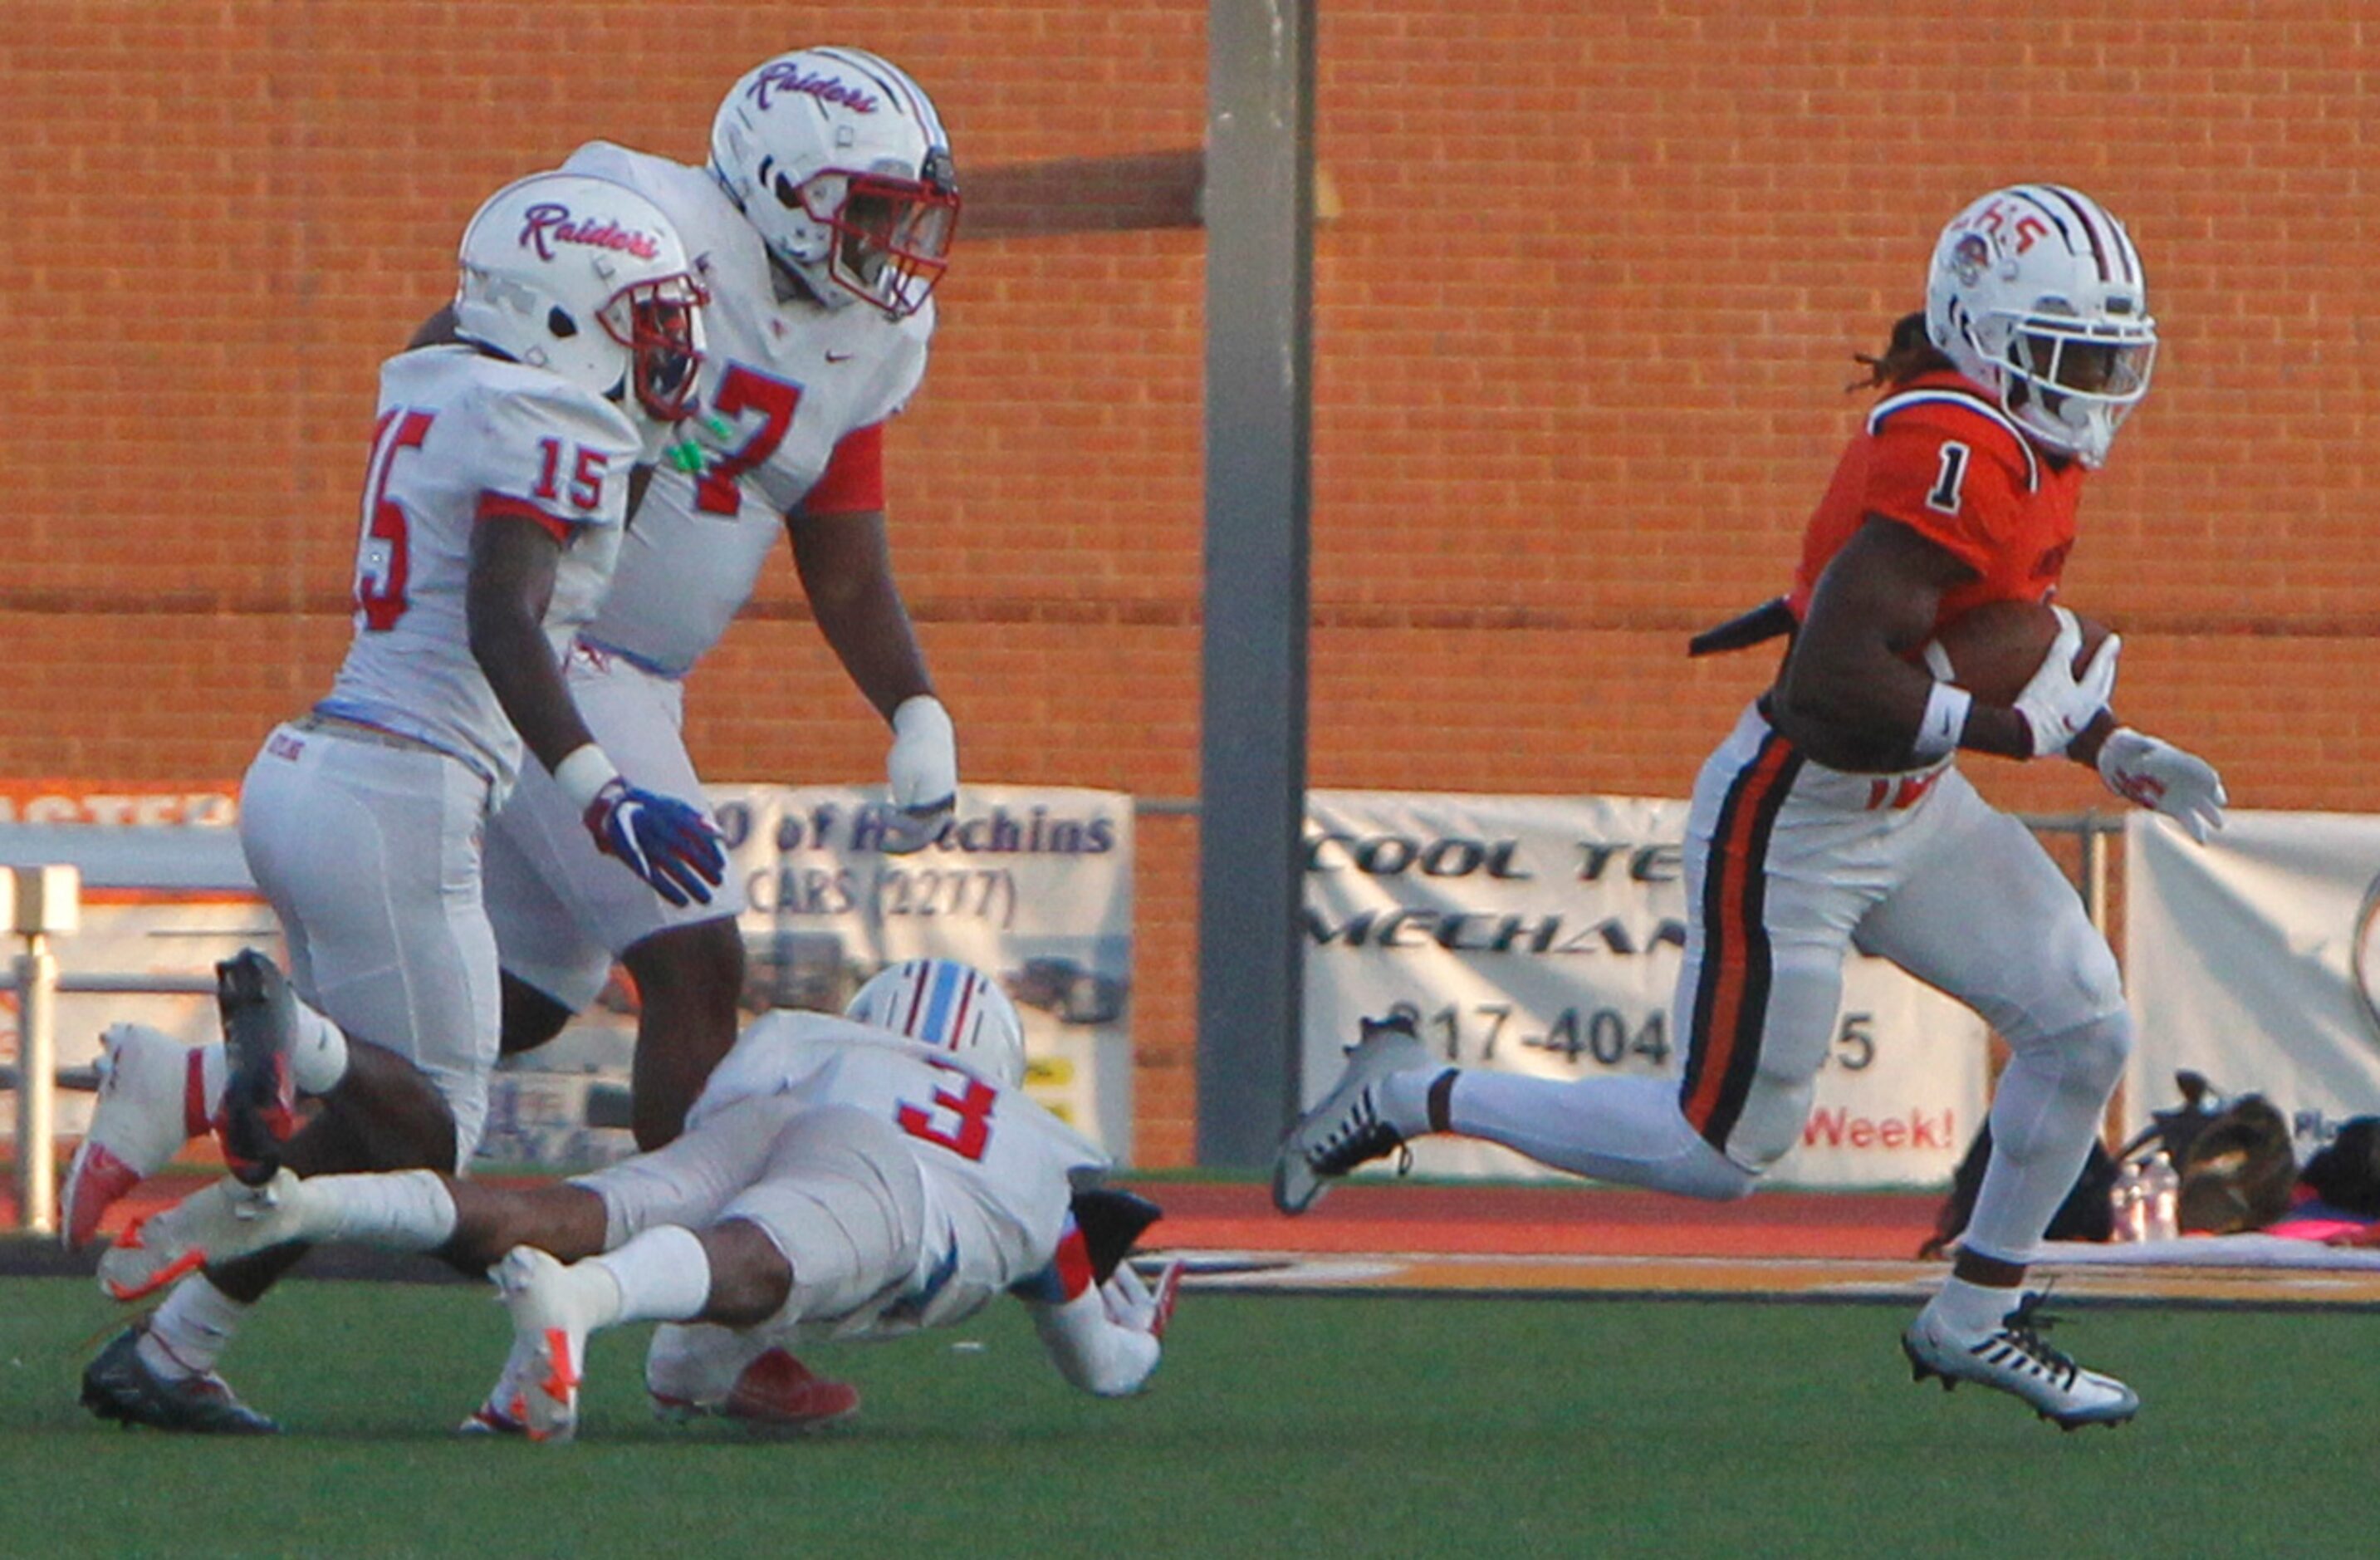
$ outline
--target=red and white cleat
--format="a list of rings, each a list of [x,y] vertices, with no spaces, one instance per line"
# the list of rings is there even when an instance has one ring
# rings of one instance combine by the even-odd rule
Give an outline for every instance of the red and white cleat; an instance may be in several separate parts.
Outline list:
[[[861,1398],[854,1385],[818,1375],[789,1351],[760,1337],[712,1325],[664,1324],[657,1328],[647,1359],[647,1386],[657,1415],[675,1421],[712,1416],[733,1420],[751,1430],[773,1432],[804,1432],[847,1419],[857,1411]]]
[[[233,1259],[309,1237],[305,1184],[285,1167],[263,1187],[249,1187],[227,1176],[168,1208],[131,1222],[103,1254],[97,1266],[101,1287],[111,1298],[126,1303],[140,1299],[208,1262]]]
[[[148,1026],[123,1022],[103,1034],[98,1099],[90,1127],[71,1161],[62,1190],[62,1239],[68,1249],[80,1249],[92,1239],[109,1208],[170,1163],[188,1140],[208,1131],[211,1112],[203,1086],[202,1052]]]
[[[490,1271],[514,1322],[516,1357],[522,1365],[517,1417],[532,1441],[568,1441],[576,1436],[587,1336],[618,1317],[619,1287],[608,1274],[589,1264],[566,1264],[535,1247],[516,1246]]]

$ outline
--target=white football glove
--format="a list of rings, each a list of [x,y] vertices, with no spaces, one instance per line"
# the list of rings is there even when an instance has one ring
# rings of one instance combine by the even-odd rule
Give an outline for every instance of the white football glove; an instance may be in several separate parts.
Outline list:
[[[1110,1321],[1121,1327],[1161,1340],[1174,1310],[1184,1267],[1177,1258],[1161,1270],[1153,1287],[1138,1274],[1130,1262],[1120,1263],[1109,1280],[1099,1287],[1101,1300]]]
[[[2097,767],[2107,786],[2119,796],[2174,818],[2197,844],[2205,844],[2210,831],[2222,829],[2228,795],[2217,772],[2204,761],[2171,744],[2125,726],[2107,735],[2097,755]]]
[[[917,695],[903,701],[895,710],[892,723],[893,737],[887,762],[890,799],[902,816],[882,847],[890,854],[908,854],[934,840],[954,810],[957,771],[954,725],[945,707],[931,695]]]
[[[2041,664],[2012,706],[2025,722],[2032,736],[2034,758],[2061,752],[2109,703],[2115,683],[2120,637],[2110,633],[2079,676],[2072,672],[2072,662],[2081,643],[2081,628],[2072,612],[2063,607],[2052,606],[2060,627]]]

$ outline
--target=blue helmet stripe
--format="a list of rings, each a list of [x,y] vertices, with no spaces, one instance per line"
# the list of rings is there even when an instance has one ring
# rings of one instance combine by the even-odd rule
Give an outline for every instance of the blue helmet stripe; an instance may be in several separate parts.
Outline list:
[[[945,1031],[952,1020],[967,973],[962,967],[948,961],[937,961],[929,966],[930,984],[925,995],[926,1013],[915,1030],[918,1038],[944,1049],[953,1049],[955,1037]]]

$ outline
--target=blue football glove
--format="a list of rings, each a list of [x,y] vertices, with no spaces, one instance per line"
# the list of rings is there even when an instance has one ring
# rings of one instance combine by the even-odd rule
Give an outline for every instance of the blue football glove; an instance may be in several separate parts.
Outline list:
[[[710,903],[712,888],[722,882],[726,860],[718,833],[696,806],[631,786],[616,775],[598,791],[583,818],[600,850],[619,859],[672,906]]]

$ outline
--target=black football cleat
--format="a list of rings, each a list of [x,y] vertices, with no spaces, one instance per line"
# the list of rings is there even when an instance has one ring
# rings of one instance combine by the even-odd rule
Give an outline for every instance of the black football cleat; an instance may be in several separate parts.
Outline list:
[[[146,1330],[145,1321],[118,1334],[84,1369],[79,1402],[99,1419],[172,1432],[205,1434],[261,1435],[280,1433],[279,1424],[242,1404],[217,1374],[209,1371],[175,1381],[161,1376],[140,1357],[138,1346]]]
[[[226,1165],[235,1176],[251,1187],[267,1184],[280,1166],[280,1150],[298,1128],[291,1060],[297,1025],[296,998],[278,967],[261,952],[250,948],[217,965],[217,1004],[225,1042],[227,1070],[222,1106],[215,1124]]]

